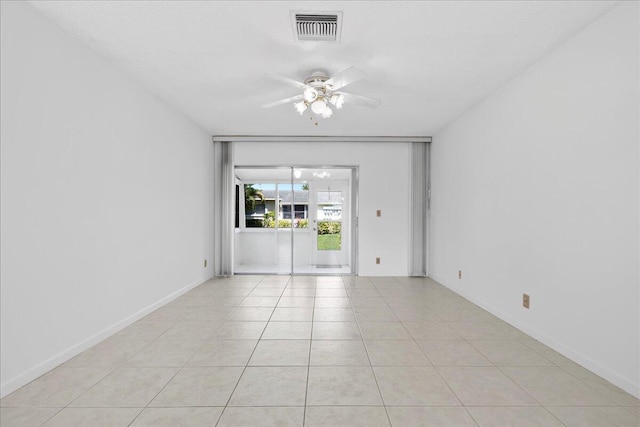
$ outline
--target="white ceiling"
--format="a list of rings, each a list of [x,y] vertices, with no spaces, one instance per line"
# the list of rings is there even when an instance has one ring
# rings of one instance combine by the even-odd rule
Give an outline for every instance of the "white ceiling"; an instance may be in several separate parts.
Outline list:
[[[376,135],[387,136],[430,135],[521,72],[545,54],[614,6],[616,1],[341,1],[279,2],[265,1],[74,1],[31,1],[33,5],[92,48],[115,63],[213,135]],[[276,73],[303,81],[313,69],[324,69],[332,75],[350,66],[357,66],[367,72],[367,78],[344,88],[351,92],[382,99],[382,106],[374,110],[348,104],[329,119],[319,119],[317,127],[307,116],[299,117],[290,104],[267,109],[260,108],[262,104],[298,94],[298,90],[268,77]],[[341,43],[294,42],[290,14],[292,10],[343,11],[343,25]]]

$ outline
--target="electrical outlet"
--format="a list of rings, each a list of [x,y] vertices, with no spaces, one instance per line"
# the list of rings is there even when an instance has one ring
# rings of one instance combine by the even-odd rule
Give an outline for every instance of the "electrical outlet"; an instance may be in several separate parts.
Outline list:
[[[460,269],[458,272],[458,278],[461,279],[462,279],[462,272]]]
[[[529,309],[530,307],[530,298],[528,294],[523,294],[523,296],[522,303],[524,308]]]
[[[380,257],[376,257],[376,264],[380,264],[381,262],[381,261]]]
[[[207,265],[207,261],[205,258],[204,262],[204,266],[206,269]]]

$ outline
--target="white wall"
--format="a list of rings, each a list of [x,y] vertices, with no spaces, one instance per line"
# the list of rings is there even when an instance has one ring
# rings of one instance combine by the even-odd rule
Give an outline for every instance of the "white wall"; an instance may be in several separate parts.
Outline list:
[[[639,365],[639,199],[638,2],[624,2],[435,135],[432,146],[431,277],[464,295],[628,391],[640,396]],[[531,295],[531,310],[521,308],[522,293]],[[462,281],[457,278],[458,270],[463,272]]]
[[[213,272],[203,268],[203,259],[211,256],[212,144],[208,134],[165,105],[133,81],[22,2],[1,2],[1,289],[1,394],[5,395],[149,311],[158,302],[166,300],[208,278]]]
[[[409,230],[409,168],[410,144],[403,142],[376,143],[354,142],[346,143],[284,142],[280,143],[254,142],[239,142],[234,147],[234,160],[237,165],[247,166],[260,165],[288,165],[359,166],[359,215],[358,274],[364,276],[406,276],[408,272]],[[375,265],[375,257],[381,257],[381,264]],[[376,217],[376,210],[382,210],[382,217]]]

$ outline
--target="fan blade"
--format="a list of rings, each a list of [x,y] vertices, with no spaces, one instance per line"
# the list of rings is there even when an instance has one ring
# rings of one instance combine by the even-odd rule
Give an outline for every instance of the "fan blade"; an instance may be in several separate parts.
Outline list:
[[[290,103],[303,99],[303,96],[304,95],[300,94],[289,98],[283,99],[277,101],[262,105],[262,108],[269,108],[280,105],[288,103]]]
[[[364,77],[367,74],[362,70],[352,66],[342,71],[326,81],[326,84],[331,85],[334,92]]]
[[[364,106],[370,108],[378,108],[381,104],[381,100],[369,97],[342,92],[339,92],[344,96],[345,104],[352,104]]]
[[[275,80],[277,80],[293,86],[300,89],[305,89],[309,86],[304,83],[285,76],[277,75],[272,75],[271,77]]]

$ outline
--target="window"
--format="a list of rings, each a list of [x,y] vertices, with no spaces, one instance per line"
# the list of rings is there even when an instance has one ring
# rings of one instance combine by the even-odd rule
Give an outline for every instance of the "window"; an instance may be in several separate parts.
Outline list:
[[[294,202],[293,209],[293,228],[308,228],[308,190],[303,184],[273,183],[247,183],[237,186],[236,218],[238,218],[236,225],[239,227],[240,187],[244,188],[244,228],[292,228],[292,202]]]

